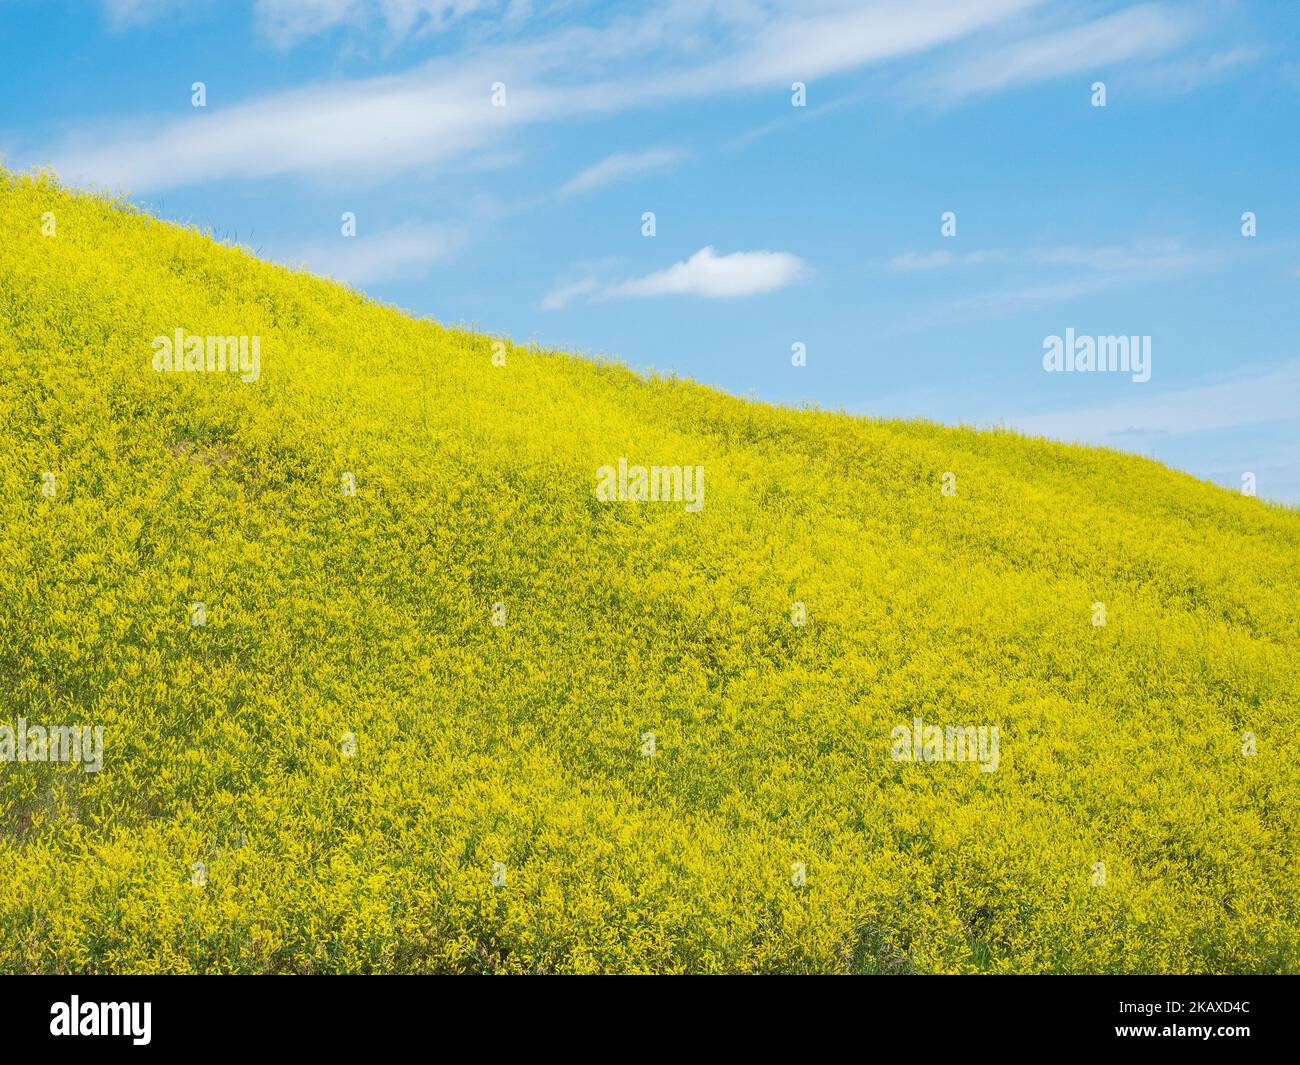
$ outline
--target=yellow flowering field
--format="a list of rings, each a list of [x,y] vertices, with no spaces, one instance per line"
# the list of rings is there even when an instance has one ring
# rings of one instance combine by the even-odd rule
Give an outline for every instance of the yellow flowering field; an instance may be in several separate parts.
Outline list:
[[[751,403],[690,383],[416,319],[330,283],[53,180],[0,174],[0,972],[1299,972],[1300,515],[1131,456],[1016,436]]]

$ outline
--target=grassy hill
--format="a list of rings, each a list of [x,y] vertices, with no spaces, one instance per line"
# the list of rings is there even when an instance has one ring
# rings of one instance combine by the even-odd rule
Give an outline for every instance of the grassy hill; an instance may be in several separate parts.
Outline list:
[[[0,971],[1299,971],[1300,516],[1131,456],[991,433],[757,405],[691,383],[505,343],[423,321],[112,202],[0,172],[0,727],[102,726],[103,766],[0,760]],[[704,506],[598,499],[598,469],[620,463],[704,467]],[[260,337],[260,374],[155,371],[156,339],[185,334]],[[998,727],[998,764],[894,757],[918,717],[924,726]]]

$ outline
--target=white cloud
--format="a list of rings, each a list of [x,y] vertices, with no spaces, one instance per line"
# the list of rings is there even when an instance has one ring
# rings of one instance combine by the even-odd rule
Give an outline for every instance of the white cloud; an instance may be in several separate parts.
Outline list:
[[[342,27],[354,34],[378,30],[394,42],[445,31],[463,19],[476,14],[491,14],[502,23],[516,24],[531,14],[531,4],[524,0],[254,0],[253,17],[257,32],[276,47],[289,48],[307,39]],[[186,7],[187,0],[101,0],[106,20],[113,29],[123,29],[149,23]],[[195,0],[188,0],[188,5],[193,8]]]
[[[363,232],[353,237],[339,237],[335,240],[304,245],[284,255],[274,256],[277,260],[291,267],[304,266],[318,274],[358,285],[384,281],[419,279],[427,276],[431,266],[454,253],[463,241],[461,235],[448,227],[424,224],[407,224],[369,235]]]
[[[714,88],[784,84],[797,80],[806,82],[881,61],[917,54],[996,24],[1039,4],[1042,0],[985,0],[981,4],[962,0],[913,0],[909,3],[883,0],[867,4],[821,3],[796,3],[789,5],[792,12],[801,12],[805,17],[771,20],[750,29],[754,44],[689,76],[700,78]]]
[[[563,191],[570,194],[590,191],[624,178],[636,176],[669,167],[683,158],[684,153],[679,149],[668,147],[658,147],[639,152],[613,154],[580,172],[565,185]]]
[[[1151,393],[1144,384],[1140,393],[1128,399],[1066,411],[1010,418],[1010,423],[1020,431],[1070,441],[1109,444],[1122,437],[1137,434],[1175,434],[1244,427],[1300,417],[1300,362],[1293,362],[1272,369],[1171,392]],[[1159,371],[1158,350],[1153,353],[1154,370]]]
[[[429,163],[453,161],[488,144],[506,126],[529,115],[531,107],[545,106],[542,100],[522,101],[509,109],[489,106],[490,69],[465,65],[450,70],[444,66],[423,68],[419,77],[379,78],[361,82],[299,89],[208,112],[198,110],[191,116],[156,127],[122,131],[106,140],[77,139],[54,154],[54,166],[63,178],[74,183],[90,183],[137,193],[232,179],[341,173],[371,178]]]
[[[994,318],[1006,317],[1028,307],[1048,303],[1068,302],[1086,295],[1109,290],[1120,284],[1120,279],[1112,274],[1071,279],[1061,281],[1012,287],[961,298],[947,305],[947,312],[950,320],[985,317]]]
[[[940,250],[929,252],[909,252],[896,256],[890,260],[887,265],[891,270],[903,272],[911,272],[936,269],[953,265],[957,260],[957,256],[950,251]]]
[[[182,0],[103,0],[103,12],[108,26],[114,30],[123,30],[147,24],[175,11],[182,6]]]
[[[1043,265],[1077,267],[1103,272],[1152,274],[1175,273],[1207,265],[1214,261],[1214,256],[1201,252],[1190,252],[1184,249],[1179,242],[1171,240],[1135,242],[1129,245],[1085,246],[1070,245],[1032,249],[1028,257],[1032,262]]]
[[[906,252],[887,261],[886,267],[895,272],[935,271],[952,267],[996,263],[1012,272],[1012,281],[998,289],[950,299],[933,312],[913,319],[899,331],[911,332],[947,321],[975,318],[1002,318],[1032,306],[1066,301],[1132,284],[1147,283],[1220,264],[1224,255],[1207,251],[1188,251],[1175,239],[1136,241],[1127,245],[1069,245],[1033,247],[1025,249],[990,249],[959,253],[944,249],[927,252]],[[1065,270],[1067,277],[1046,278],[1042,275],[1051,270]]]
[[[812,271],[803,260],[789,253],[764,251],[740,252],[719,256],[712,246],[706,246],[686,260],[641,278],[625,281],[609,287],[602,294],[603,298],[641,298],[665,295],[692,295],[712,299],[742,297],[779,290],[808,275]]]
[[[1067,245],[1031,247],[1023,250],[1005,249],[990,249],[959,252],[943,249],[924,252],[910,251],[896,256],[885,263],[889,269],[900,272],[911,272],[994,262],[1031,267],[1047,266],[1076,268],[1098,272],[1154,274],[1180,272],[1217,261],[1206,252],[1189,252],[1176,240],[1163,239],[1137,242],[1126,245]]]
[[[806,80],[925,51],[1002,21],[1037,0],[883,0],[847,11],[842,0],[781,0],[759,4],[736,0],[722,5],[675,0],[650,13],[616,16],[608,25],[572,27],[518,42],[444,57],[399,75],[330,83],[276,93],[170,120],[136,119],[106,133],[97,122],[31,160],[51,163],[66,181],[140,193],[216,181],[291,175],[381,177],[446,162],[491,148],[510,131],[523,125],[620,113],[641,107],[763,87],[788,91],[791,79]],[[345,0],[321,0],[317,17],[333,18],[353,5]],[[507,107],[490,106],[490,86],[498,81],[507,83]]]
[[[382,24],[390,38],[397,40],[443,30],[460,19],[488,8],[497,9],[502,5],[492,0],[256,0],[255,17],[259,30],[277,46],[288,47],[306,38],[343,26],[358,30]]]
[[[669,295],[685,295],[711,299],[739,298],[779,290],[811,275],[811,268],[797,256],[783,252],[755,251],[718,255],[712,246],[706,246],[687,259],[645,276],[602,286],[591,277],[560,286],[545,297],[542,303],[543,309],[558,309],[580,297],[600,300],[655,297]]]
[[[1225,80],[1240,68],[1255,63],[1265,55],[1265,49],[1249,46],[1239,46],[1209,55],[1175,59],[1140,72],[1135,80],[1158,92],[1169,94],[1187,93],[1199,88]]]
[[[931,80],[927,94],[945,101],[1058,77],[1082,71],[1097,72],[1104,66],[1139,57],[1150,57],[1165,54],[1186,42],[1201,28],[1201,14],[1189,8],[1160,3],[1138,5],[1068,29],[1044,33],[986,52]]]
[[[896,256],[887,263],[889,269],[900,272],[912,272],[938,269],[956,265],[971,265],[985,262],[1002,257],[1002,253],[989,251],[977,251],[958,254],[948,250],[937,250],[929,252],[909,252]]]
[[[599,284],[593,278],[586,278],[577,281],[560,285],[545,296],[541,303],[541,309],[546,310],[556,310],[563,309],[576,299],[593,294],[599,289]]]

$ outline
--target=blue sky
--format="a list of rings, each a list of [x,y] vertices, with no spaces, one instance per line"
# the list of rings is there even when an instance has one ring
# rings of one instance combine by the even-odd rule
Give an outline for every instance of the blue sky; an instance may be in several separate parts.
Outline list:
[[[265,257],[325,273],[415,312],[550,346],[609,355],[767,400],[974,425],[996,424],[1140,452],[1235,489],[1250,471],[1262,496],[1300,504],[1300,6],[1293,3],[753,0],[668,0],[652,5],[532,0],[81,0],[0,0],[0,153],[11,168],[52,164],[66,181],[121,191],[161,217],[194,222]],[[1150,336],[1150,381],[1119,372],[1047,373],[1043,342],[1068,330],[1087,336]],[[341,235],[343,212],[356,214],[356,237]],[[192,106],[193,83],[205,83],[206,107]],[[807,365],[791,365],[793,343],[806,345]],[[956,236],[941,234],[943,213],[956,214]],[[1243,236],[1242,213],[1255,213],[1256,236]],[[806,85],[806,106],[792,106],[794,82]],[[655,236],[643,236],[643,213],[655,213]],[[1095,82],[1105,83],[1106,106],[1093,106]]]

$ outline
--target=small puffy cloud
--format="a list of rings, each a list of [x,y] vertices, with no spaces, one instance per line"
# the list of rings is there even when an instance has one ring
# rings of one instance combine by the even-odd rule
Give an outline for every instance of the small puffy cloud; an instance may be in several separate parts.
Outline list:
[[[570,194],[590,191],[624,178],[636,176],[671,166],[680,160],[684,154],[681,150],[670,147],[658,147],[639,152],[613,154],[579,173],[562,187],[564,192]]]
[[[809,276],[813,270],[800,257],[785,252],[755,251],[718,255],[713,246],[706,246],[687,259],[645,276],[604,285],[591,276],[560,285],[543,298],[541,306],[547,310],[561,309],[578,299],[603,300],[682,295],[711,299],[739,298],[778,290]]]
[[[706,246],[687,259],[645,276],[611,285],[602,291],[601,298],[644,298],[668,295],[688,295],[712,299],[744,297],[779,290],[799,280],[811,272],[806,263],[797,256],[783,252],[757,251],[718,255],[713,246]]]
[[[652,296],[673,295],[692,295],[704,299],[732,299],[776,291],[803,279],[813,272],[805,261],[784,251],[736,251],[729,255],[719,255],[712,246],[702,248],[687,259],[645,276],[603,285],[590,276],[564,283],[542,298],[542,310],[557,311],[577,299],[648,299]]]

